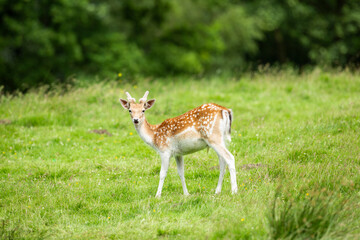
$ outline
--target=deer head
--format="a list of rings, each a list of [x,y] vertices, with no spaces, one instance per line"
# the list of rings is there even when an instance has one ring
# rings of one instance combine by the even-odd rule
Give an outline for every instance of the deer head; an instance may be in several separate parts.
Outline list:
[[[147,97],[150,91],[146,91],[144,95],[139,101],[139,103],[136,103],[136,100],[133,98],[131,96],[128,92],[126,92],[127,98],[129,100],[120,99],[120,102],[124,108],[128,110],[130,114],[132,120],[135,125],[139,125],[144,121],[145,117],[145,110],[150,109],[153,105],[155,103],[155,99],[154,99],[147,101]]]

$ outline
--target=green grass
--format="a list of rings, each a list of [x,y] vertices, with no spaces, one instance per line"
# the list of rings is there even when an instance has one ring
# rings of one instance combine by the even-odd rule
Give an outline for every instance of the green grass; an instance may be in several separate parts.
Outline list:
[[[307,74],[296,75],[291,72],[270,72],[234,78],[217,76],[201,79],[170,78],[157,80],[137,79],[136,85],[118,82],[85,84],[81,82],[65,91],[61,88],[48,91],[44,88],[16,96],[1,96],[0,117],[0,130],[0,238],[9,239],[122,239],[153,239],[160,238],[195,239],[360,239],[360,209],[360,74],[347,72],[325,72],[316,70]],[[125,98],[124,89],[138,99],[147,90],[151,91],[149,97],[158,99],[155,106],[146,113],[148,121],[154,124],[183,113],[206,102],[214,102],[234,110],[234,118],[230,150],[235,155],[239,190],[238,195],[231,195],[229,173],[225,177],[222,194],[214,195],[219,173],[217,155],[212,151],[202,151],[185,156],[185,175],[190,196],[184,197],[174,161],[172,160],[161,199],[156,199],[155,195],[159,179],[160,159],[137,135],[128,115],[117,100],[121,97]],[[113,136],[94,134],[93,129],[106,129]]]

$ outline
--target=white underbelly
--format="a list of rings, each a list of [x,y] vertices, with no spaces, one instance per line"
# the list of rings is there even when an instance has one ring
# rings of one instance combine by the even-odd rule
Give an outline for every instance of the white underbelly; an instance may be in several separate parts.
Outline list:
[[[196,138],[198,139],[184,139],[178,140],[174,146],[175,147],[174,152],[176,154],[183,155],[192,153],[203,149],[207,147],[207,146],[206,142],[202,139],[200,138]]]

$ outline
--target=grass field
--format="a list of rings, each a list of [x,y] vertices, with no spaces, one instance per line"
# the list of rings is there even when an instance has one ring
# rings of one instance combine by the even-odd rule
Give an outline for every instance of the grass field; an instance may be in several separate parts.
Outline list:
[[[156,80],[138,79],[136,84],[129,84],[124,80],[115,82],[86,84],[82,81],[66,89],[59,87],[47,92],[45,88],[15,96],[1,96],[0,117],[0,238],[7,239],[152,239],[156,238],[199,239],[360,239],[360,109],[360,73],[340,72],[326,72],[315,70],[306,74],[296,75],[290,71],[245,75],[240,78],[227,78],[221,75],[200,79],[172,78]],[[156,153],[142,141],[136,132],[128,114],[121,106],[118,99],[125,97],[124,90],[129,91],[138,100],[146,90],[150,91],[149,99],[156,98],[155,106],[146,113],[148,121],[154,124],[183,113],[204,103],[214,102],[234,110],[234,118],[230,151],[235,155],[239,192],[236,196],[230,194],[230,175],[226,172],[222,194],[214,195],[219,173],[217,156],[214,151],[202,151],[185,156],[185,175],[190,196],[184,197],[175,163],[172,159],[161,199],[154,198],[159,180],[160,160]],[[109,135],[92,132],[100,129],[106,130]]]

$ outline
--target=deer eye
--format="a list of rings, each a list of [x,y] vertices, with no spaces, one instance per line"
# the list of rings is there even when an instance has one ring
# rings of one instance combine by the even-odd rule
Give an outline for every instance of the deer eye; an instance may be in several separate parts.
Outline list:
[[[129,110],[129,114],[130,113],[133,111]]]
[[[145,111],[146,110],[142,110],[143,114]]]

